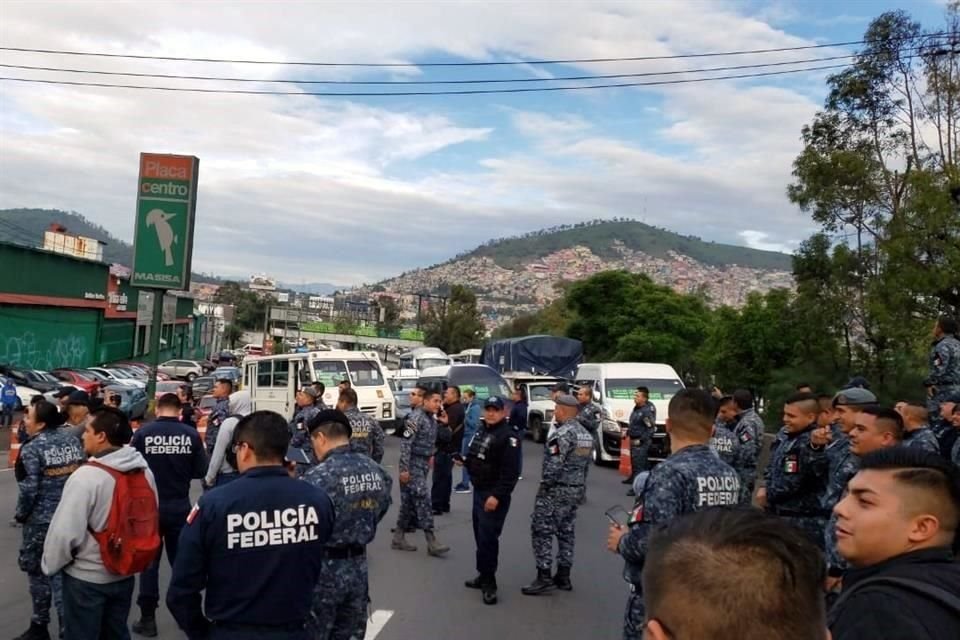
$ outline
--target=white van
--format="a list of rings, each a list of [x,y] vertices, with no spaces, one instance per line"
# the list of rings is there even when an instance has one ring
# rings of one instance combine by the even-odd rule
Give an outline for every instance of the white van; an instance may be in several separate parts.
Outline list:
[[[650,390],[649,398],[657,410],[657,427],[649,454],[651,459],[661,460],[670,452],[664,425],[667,417],[669,401],[684,385],[676,371],[670,365],[655,363],[589,363],[578,365],[576,380],[578,386],[586,385],[592,387],[595,401],[602,407],[602,418],[594,455],[595,462],[611,462],[619,460],[622,429],[628,425],[630,415],[635,405],[633,398],[637,387],[644,386]]]
[[[394,396],[384,374],[385,370],[375,352],[331,350],[305,353],[293,353],[261,357],[244,363],[244,388],[249,391],[254,410],[272,410],[291,420],[296,408],[295,396],[299,388],[320,381],[326,386],[323,400],[329,407],[335,407],[339,396],[338,383],[348,378],[357,394],[359,410],[384,423],[393,423],[395,409]]]
[[[399,369],[415,369],[421,372],[428,368],[433,367],[444,366],[452,364],[451,358],[443,351],[437,348],[427,347],[419,347],[399,355]]]

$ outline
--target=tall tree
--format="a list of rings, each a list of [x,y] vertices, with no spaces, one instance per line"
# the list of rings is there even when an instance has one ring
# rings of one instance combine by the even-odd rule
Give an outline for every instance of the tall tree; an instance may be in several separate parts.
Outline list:
[[[467,287],[460,285],[452,285],[449,297],[444,303],[433,303],[426,311],[424,324],[425,344],[439,348],[448,353],[457,353],[465,349],[478,347],[482,341],[485,330],[477,305],[476,295]]]

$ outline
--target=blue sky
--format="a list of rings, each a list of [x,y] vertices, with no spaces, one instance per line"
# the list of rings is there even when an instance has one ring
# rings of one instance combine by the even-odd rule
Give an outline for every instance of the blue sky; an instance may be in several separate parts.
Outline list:
[[[152,92],[0,82],[0,207],[51,207],[76,210],[128,240],[132,236],[137,154],[142,151],[194,154],[202,160],[194,268],[239,277],[262,271],[286,281],[366,282],[440,261],[488,239],[585,219],[626,216],[706,239],[789,251],[816,229],[784,196],[801,129],[823,101],[825,71],[758,79],[564,93],[429,97],[323,98],[304,96],[243,96]],[[2,46],[238,59],[414,63],[645,56],[788,47],[860,40],[869,20],[899,3],[882,1],[677,2],[360,3],[6,3],[0,36]],[[0,62],[97,70],[275,79],[403,80],[482,79],[655,72],[848,55],[851,46],[736,57],[539,66],[365,70],[81,58],[0,52]],[[930,29],[942,24],[943,0],[915,0],[907,8]],[[43,71],[6,70],[7,76],[90,80]],[[134,83],[206,87],[214,83],[147,79]],[[318,86],[248,84],[243,87],[313,91]]]

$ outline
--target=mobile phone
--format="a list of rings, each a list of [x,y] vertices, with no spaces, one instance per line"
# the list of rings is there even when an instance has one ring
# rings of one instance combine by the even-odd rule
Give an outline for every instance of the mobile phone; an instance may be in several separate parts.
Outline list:
[[[629,512],[620,505],[614,505],[605,512],[605,515],[612,524],[620,528],[625,528],[629,522],[630,516]]]

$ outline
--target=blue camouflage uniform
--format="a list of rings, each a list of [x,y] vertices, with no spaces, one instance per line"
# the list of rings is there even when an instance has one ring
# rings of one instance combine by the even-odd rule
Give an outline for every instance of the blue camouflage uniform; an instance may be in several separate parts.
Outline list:
[[[229,397],[218,399],[208,418],[207,426],[204,438],[204,442],[207,456],[211,456],[215,446],[217,435],[223,422],[230,415],[229,410]]]
[[[207,471],[207,458],[203,444],[196,429],[172,417],[160,417],[155,421],[144,426],[135,433],[130,444],[144,457],[155,479],[159,504],[159,533],[163,544],[166,549],[168,562],[173,566],[177,553],[180,534],[191,507],[189,493],[192,479],[202,479]],[[162,553],[158,553],[150,566],[140,576],[137,604],[145,612],[155,611],[160,601],[159,574]]]
[[[581,404],[577,419],[580,423],[590,434],[596,438],[600,437],[598,433],[599,432],[601,416],[601,409],[594,402],[589,402],[585,404]],[[585,481],[580,500],[582,504],[586,498],[586,480]],[[589,465],[586,472],[589,473]]]
[[[740,445],[739,463],[737,469],[741,479],[741,503],[750,504],[755,489],[758,463],[763,443],[764,425],[759,415],[751,408],[740,413],[732,429]]]
[[[334,529],[328,541],[320,577],[315,589],[309,626],[316,640],[362,640],[366,634],[368,595],[368,571],[366,547],[375,537],[377,526],[391,505],[392,478],[384,469],[364,453],[353,451],[350,444],[332,450],[304,476],[304,480],[324,491],[331,498],[335,514]]]
[[[532,545],[538,570],[550,570],[552,566],[553,537],[557,537],[558,546],[557,565],[569,569],[573,563],[575,538],[575,520],[581,492],[586,478],[586,471],[591,463],[591,455],[594,444],[593,438],[575,417],[561,424],[552,437],[548,440],[542,466],[542,479],[535,501],[531,525]]]
[[[631,586],[631,594],[627,601],[623,636],[624,640],[636,640],[641,637],[645,611],[642,594],[641,576],[651,531],[657,526],[685,514],[716,506],[733,506],[738,504],[740,495],[740,476],[734,469],[722,461],[707,445],[690,445],[674,453],[650,472],[630,519],[628,533],[621,538],[618,551],[625,561],[623,577]]]
[[[628,437],[630,441],[631,475],[631,479],[640,473],[648,469],[648,453],[655,430],[656,420],[656,407],[648,401],[642,405],[636,406],[631,413],[628,426]]]
[[[715,424],[714,429],[714,433],[708,443],[710,447],[720,458],[724,462],[731,466],[736,470],[740,462],[740,445],[738,439],[731,430],[721,424]]]
[[[22,525],[23,542],[18,557],[18,567],[27,574],[33,609],[31,622],[45,626],[49,624],[51,598],[56,606],[61,627],[64,621],[60,573],[48,578],[41,572],[41,560],[48,527],[60,501],[65,483],[72,472],[81,466],[85,459],[83,448],[74,436],[57,428],[48,427],[42,430],[21,447],[18,462],[18,486],[19,492],[14,519]]]
[[[955,336],[947,334],[937,340],[932,346],[929,358],[929,375],[924,382],[925,386],[933,389],[933,393],[928,400],[927,407],[931,416],[939,416],[939,405],[946,396],[956,393],[960,393],[960,341]]]
[[[355,406],[343,412],[350,424],[352,431],[350,444],[352,450],[366,455],[379,464],[383,459],[385,434],[378,421],[368,415],[363,413]]]
[[[926,426],[910,431],[904,431],[904,435],[902,445],[908,448],[917,449],[936,454],[940,454],[940,444],[933,430]]]
[[[302,475],[317,462],[309,432],[308,425],[313,418],[323,410],[315,404],[303,407],[298,406],[289,424],[291,436],[290,446],[302,451],[310,462],[310,465],[298,465],[297,470],[298,477]]]
[[[324,549],[333,529],[334,513],[330,498],[323,492],[307,483],[290,478],[285,468],[278,465],[251,468],[230,483],[204,494],[190,513],[183,531],[166,599],[167,605],[177,623],[190,640],[214,639],[245,640],[283,639],[307,640],[310,636],[306,628],[314,590],[322,570]],[[205,602],[201,608],[201,593],[205,590]]]
[[[831,570],[839,572],[847,569],[847,563],[840,555],[837,549],[836,527],[837,519],[832,510],[840,501],[848,483],[859,470],[859,457],[852,453],[849,446],[849,440],[845,435],[841,441],[832,441],[828,447],[828,451],[834,451],[833,460],[829,460],[829,479],[822,497],[821,502],[823,512],[828,515],[828,520],[824,530],[823,541],[827,565]]]
[[[427,483],[427,476],[429,472],[429,461],[434,452],[438,429],[436,419],[418,407],[408,415],[403,428],[398,468],[400,473],[409,472],[411,479],[400,487],[401,501],[396,528],[402,531],[412,531],[418,528],[432,532],[434,528],[432,508]]]
[[[824,529],[829,513],[821,506],[828,476],[828,460],[824,449],[815,449],[811,446],[810,437],[817,424],[813,423],[800,433],[790,433],[784,428],[778,433],[765,474],[767,502],[766,510],[783,518],[806,533],[810,540],[822,548],[824,544]]]

